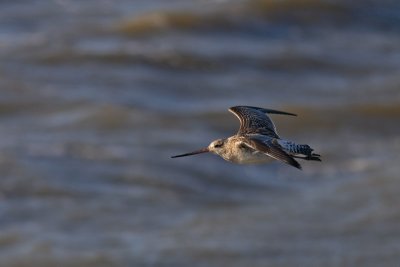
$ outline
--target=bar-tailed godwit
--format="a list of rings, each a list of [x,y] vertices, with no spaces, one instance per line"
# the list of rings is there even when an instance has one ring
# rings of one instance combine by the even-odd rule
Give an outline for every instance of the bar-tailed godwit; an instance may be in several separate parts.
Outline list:
[[[218,139],[210,143],[208,147],[192,152],[174,156],[172,158],[188,156],[207,152],[211,152],[220,156],[224,159],[228,161],[240,164],[253,164],[270,162],[273,159],[281,161],[301,170],[301,166],[294,158],[308,160],[321,161],[320,155],[313,153],[313,149],[309,145],[303,144],[298,144],[280,138],[272,121],[267,114],[279,114],[297,116],[296,114],[276,110],[247,106],[236,106],[230,108],[229,111],[236,115],[240,121],[240,128],[236,135],[223,139]]]

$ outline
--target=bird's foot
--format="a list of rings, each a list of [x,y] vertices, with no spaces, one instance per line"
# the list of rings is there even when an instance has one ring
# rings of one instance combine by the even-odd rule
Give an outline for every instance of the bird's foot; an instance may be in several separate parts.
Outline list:
[[[305,160],[320,161],[321,161],[320,157],[321,157],[320,155],[315,153],[310,153],[312,154],[303,157],[301,156],[293,156],[293,157]]]

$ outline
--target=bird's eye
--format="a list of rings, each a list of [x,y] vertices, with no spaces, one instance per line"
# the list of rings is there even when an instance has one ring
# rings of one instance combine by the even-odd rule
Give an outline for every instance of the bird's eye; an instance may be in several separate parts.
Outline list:
[[[222,147],[223,143],[218,143],[213,146],[217,148],[219,147]]]
[[[241,149],[247,149],[248,148],[245,144],[241,143],[239,145],[240,150]]]

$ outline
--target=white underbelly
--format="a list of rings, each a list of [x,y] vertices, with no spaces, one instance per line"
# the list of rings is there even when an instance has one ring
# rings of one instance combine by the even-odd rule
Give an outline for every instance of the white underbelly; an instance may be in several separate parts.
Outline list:
[[[258,164],[267,163],[273,161],[274,159],[270,157],[265,154],[260,152],[255,151],[251,153],[242,153],[236,157],[230,160],[231,161],[240,164]]]

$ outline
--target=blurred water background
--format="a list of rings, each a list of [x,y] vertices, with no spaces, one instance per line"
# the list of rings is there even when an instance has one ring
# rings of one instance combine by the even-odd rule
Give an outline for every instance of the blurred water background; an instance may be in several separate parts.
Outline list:
[[[0,266],[230,266],[400,266],[400,5],[399,1],[261,0],[145,0],[37,0],[25,1],[0,1]],[[303,162],[303,172],[280,163],[261,166],[236,166],[211,154],[171,160],[170,155],[191,151],[209,144],[210,140],[235,134],[239,122],[226,109],[238,104],[266,107],[297,113],[298,117],[274,116],[280,134],[285,138],[309,144],[323,156],[323,162]]]

